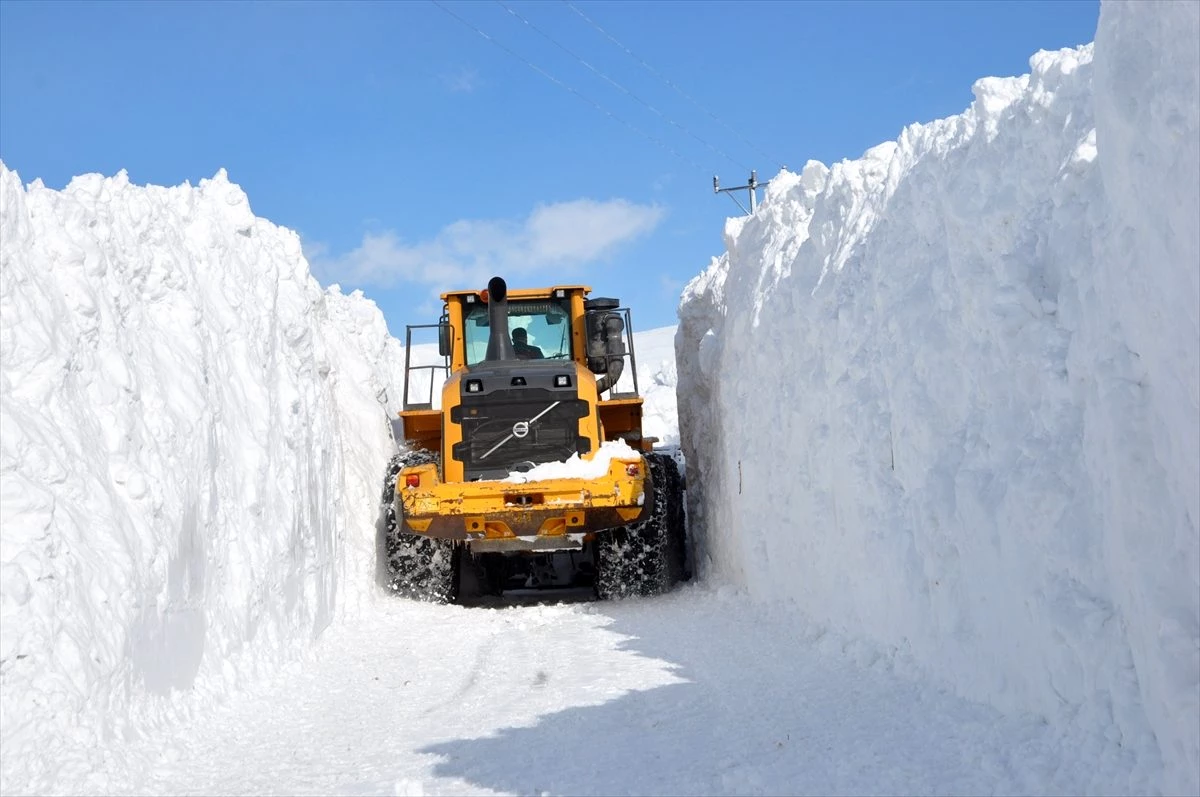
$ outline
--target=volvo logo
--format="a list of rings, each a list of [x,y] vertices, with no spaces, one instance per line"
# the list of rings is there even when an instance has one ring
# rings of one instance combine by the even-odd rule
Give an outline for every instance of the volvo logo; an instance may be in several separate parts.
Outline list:
[[[560,401],[555,401],[527,421],[518,421],[513,425],[511,433],[491,447],[488,451],[479,456],[479,461],[487,458],[503,445],[515,438],[524,438],[528,436],[532,424],[538,421],[550,412],[562,402]]]

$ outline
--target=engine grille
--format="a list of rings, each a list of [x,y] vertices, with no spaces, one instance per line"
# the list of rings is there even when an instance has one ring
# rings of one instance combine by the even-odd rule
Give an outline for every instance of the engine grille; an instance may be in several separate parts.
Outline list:
[[[577,398],[574,390],[550,390],[534,388],[511,389],[500,390],[477,396],[462,394],[460,406],[453,410],[451,420],[461,424],[463,440],[453,447],[452,455],[464,463],[465,479],[470,480],[505,478],[513,470],[525,470],[534,465],[564,460],[577,453],[588,453],[591,443],[579,434],[579,419],[590,413],[588,403]]]

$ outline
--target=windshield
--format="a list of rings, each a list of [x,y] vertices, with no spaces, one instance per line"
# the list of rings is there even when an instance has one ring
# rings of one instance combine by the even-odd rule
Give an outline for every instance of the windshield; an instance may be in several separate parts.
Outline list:
[[[507,313],[510,333],[518,358],[530,359],[571,358],[571,327],[567,310],[559,301],[547,299],[523,301],[509,300]],[[466,360],[469,367],[485,360],[490,329],[487,304],[474,304],[466,314],[465,325]]]

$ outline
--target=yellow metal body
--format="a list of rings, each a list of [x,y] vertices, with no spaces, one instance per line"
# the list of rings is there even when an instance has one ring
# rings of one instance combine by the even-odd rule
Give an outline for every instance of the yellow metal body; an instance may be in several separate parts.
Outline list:
[[[526,482],[488,481],[445,483],[439,478],[436,466],[429,464],[404,470],[396,487],[405,524],[413,531],[443,538],[463,540],[496,540],[523,537],[563,537],[569,534],[585,534],[635,521],[642,513],[649,484],[643,461],[638,457],[611,460],[607,473],[596,479],[564,478]],[[410,487],[406,484],[409,474],[417,476],[419,484]]]
[[[400,413],[406,444],[441,453],[441,471],[432,463],[404,469],[398,474],[395,490],[398,513],[408,531],[449,539],[488,541],[562,537],[593,532],[633,522],[641,516],[652,487],[643,458],[613,458],[606,474],[594,479],[570,478],[521,483],[505,481],[464,481],[463,463],[450,454],[461,439],[461,425],[445,421],[460,403],[460,383],[468,368],[463,330],[467,297],[481,292],[463,291],[443,294],[450,331],[449,375],[441,391],[441,409],[406,410]],[[577,285],[535,289],[509,289],[508,301],[549,299],[561,290],[569,300],[574,372],[578,397],[593,409],[579,421],[579,435],[591,441],[591,452],[597,452],[604,440],[633,439],[633,445],[649,451],[654,439],[641,439],[642,401],[640,397],[600,400],[596,387],[596,377],[587,366],[587,337],[584,301],[590,287]]]

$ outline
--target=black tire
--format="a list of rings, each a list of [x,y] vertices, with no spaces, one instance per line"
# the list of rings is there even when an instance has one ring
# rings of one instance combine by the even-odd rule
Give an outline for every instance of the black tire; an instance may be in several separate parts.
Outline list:
[[[401,469],[417,465],[437,462],[437,455],[424,449],[399,453],[389,462],[385,477],[381,509],[384,520],[384,546],[381,552],[385,559],[385,586],[399,596],[420,601],[439,603],[451,602],[456,598],[457,574],[461,550],[453,541],[431,538],[404,531],[398,521],[398,508],[395,499],[395,480]]]
[[[652,482],[651,508],[648,516],[639,522],[597,535],[597,567],[596,590],[599,599],[608,599],[663,594],[685,577],[685,545],[681,482],[675,462],[665,455],[650,453],[645,455]]]
[[[686,517],[683,500],[684,488],[683,478],[673,457],[661,455],[664,471],[667,476],[668,491],[669,495],[667,527],[669,560],[675,582],[689,580],[691,575],[687,562]]]

